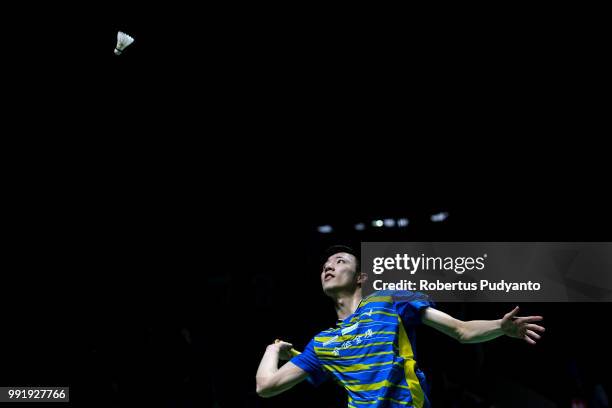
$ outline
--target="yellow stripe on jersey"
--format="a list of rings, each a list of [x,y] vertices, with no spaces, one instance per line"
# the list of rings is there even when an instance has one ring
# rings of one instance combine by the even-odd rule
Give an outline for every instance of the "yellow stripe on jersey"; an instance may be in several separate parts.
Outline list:
[[[376,398],[380,401],[383,400],[388,400],[398,404],[405,405],[408,407],[412,407],[411,403],[406,401],[401,401],[388,397],[380,397]]]
[[[317,336],[313,339],[317,342],[324,343],[331,340],[332,339],[337,336]],[[335,340],[335,342],[339,342],[340,343],[355,337],[355,335],[353,334],[349,334],[342,336],[338,336]],[[394,331],[374,331],[376,332],[372,332],[372,336],[379,334],[391,334],[395,335],[397,333]]]
[[[397,313],[392,313],[381,311],[372,311],[371,315],[377,314],[381,314],[389,316],[397,316]]]
[[[330,358],[341,361],[351,359],[362,358],[368,356],[386,355],[390,354],[394,354],[394,351],[384,351],[386,352],[381,352],[364,354],[347,356],[334,356],[332,352],[330,356],[323,354],[324,353],[319,354],[319,358],[323,360],[325,360]]]
[[[342,348],[343,350],[350,349],[361,348],[378,345],[392,344],[395,342],[391,341],[387,341],[389,342],[379,342],[356,346],[351,346],[347,348]],[[318,351],[324,352],[329,350],[333,350],[337,348],[338,347],[314,347],[315,350]]]
[[[365,364],[354,364],[350,366],[329,365],[323,364],[321,365],[331,371],[335,371],[343,373],[360,371],[365,370],[369,370],[375,367],[394,364],[395,365],[402,366],[401,362],[388,361],[384,362]],[[357,382],[361,382],[358,379]]]
[[[343,322],[343,326],[349,325],[357,320],[364,315],[371,317],[371,315],[373,315],[380,314],[394,317],[397,316],[397,313],[393,313],[381,311],[376,311],[372,310],[371,313],[362,311],[361,313],[356,315],[346,322]],[[368,321],[370,320],[359,320],[362,322]]]
[[[363,404],[377,404],[379,400],[380,401],[391,401],[397,404],[404,405],[408,408],[410,408],[414,406],[409,402],[405,401],[401,401],[388,397],[377,397],[377,399],[376,400],[366,401],[353,401],[354,403]],[[354,405],[350,405],[351,403],[349,402],[349,406],[353,407],[357,407]]]
[[[390,296],[372,296],[364,299],[360,306],[361,307],[365,306],[367,304],[376,302],[387,303],[392,303],[394,299]]]
[[[414,368],[416,363],[414,359],[414,355],[411,344],[409,340],[400,318],[398,325],[399,335],[399,348],[400,354],[405,360],[404,368],[406,380],[412,395],[413,403],[415,408],[422,408],[424,403],[424,392],[416,375],[415,369]]]
[[[395,384],[385,379],[379,382],[367,384],[351,385],[345,385],[346,389],[354,392],[361,391],[369,391],[378,390],[384,387],[395,388],[399,388],[410,389],[410,387],[400,384]]]

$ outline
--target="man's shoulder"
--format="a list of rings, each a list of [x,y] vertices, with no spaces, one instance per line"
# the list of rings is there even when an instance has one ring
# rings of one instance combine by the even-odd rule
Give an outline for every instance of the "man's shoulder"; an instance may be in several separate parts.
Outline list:
[[[425,293],[413,291],[399,291],[386,290],[382,291],[376,291],[364,298],[362,303],[381,302],[411,301],[421,300],[428,299],[428,297]]]
[[[398,301],[415,300],[422,297],[424,295],[418,292],[404,291],[397,291],[385,290],[383,291],[376,291],[364,298],[361,304],[363,306],[370,304],[377,303],[381,303],[390,304],[394,303]]]
[[[393,300],[393,291],[376,291],[369,295],[364,298],[361,303],[362,306],[366,304],[378,302],[392,302]]]

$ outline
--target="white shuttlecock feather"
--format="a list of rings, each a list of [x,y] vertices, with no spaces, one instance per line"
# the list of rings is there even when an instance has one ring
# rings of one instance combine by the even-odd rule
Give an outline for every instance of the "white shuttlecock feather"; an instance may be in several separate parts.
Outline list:
[[[114,52],[116,55],[121,55],[121,54],[124,50],[124,49],[134,42],[134,38],[127,34],[123,32],[119,31],[117,35],[117,44],[115,49]]]

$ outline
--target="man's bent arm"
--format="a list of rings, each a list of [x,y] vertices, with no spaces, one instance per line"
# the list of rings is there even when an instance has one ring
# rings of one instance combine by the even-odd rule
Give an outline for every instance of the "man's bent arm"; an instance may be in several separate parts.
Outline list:
[[[282,347],[284,347],[282,343],[276,343],[268,346],[257,371],[256,378],[256,390],[258,395],[262,397],[271,397],[279,394],[291,388],[305,379],[308,374],[303,370],[292,363],[288,362],[279,369],[278,367],[279,353]]]

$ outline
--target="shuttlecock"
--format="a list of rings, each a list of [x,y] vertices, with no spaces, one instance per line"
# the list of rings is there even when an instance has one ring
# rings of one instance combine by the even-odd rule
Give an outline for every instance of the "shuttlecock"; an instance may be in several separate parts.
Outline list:
[[[134,38],[123,32],[119,31],[117,35],[117,44],[114,51],[115,55],[121,55],[124,49],[134,42]]]

